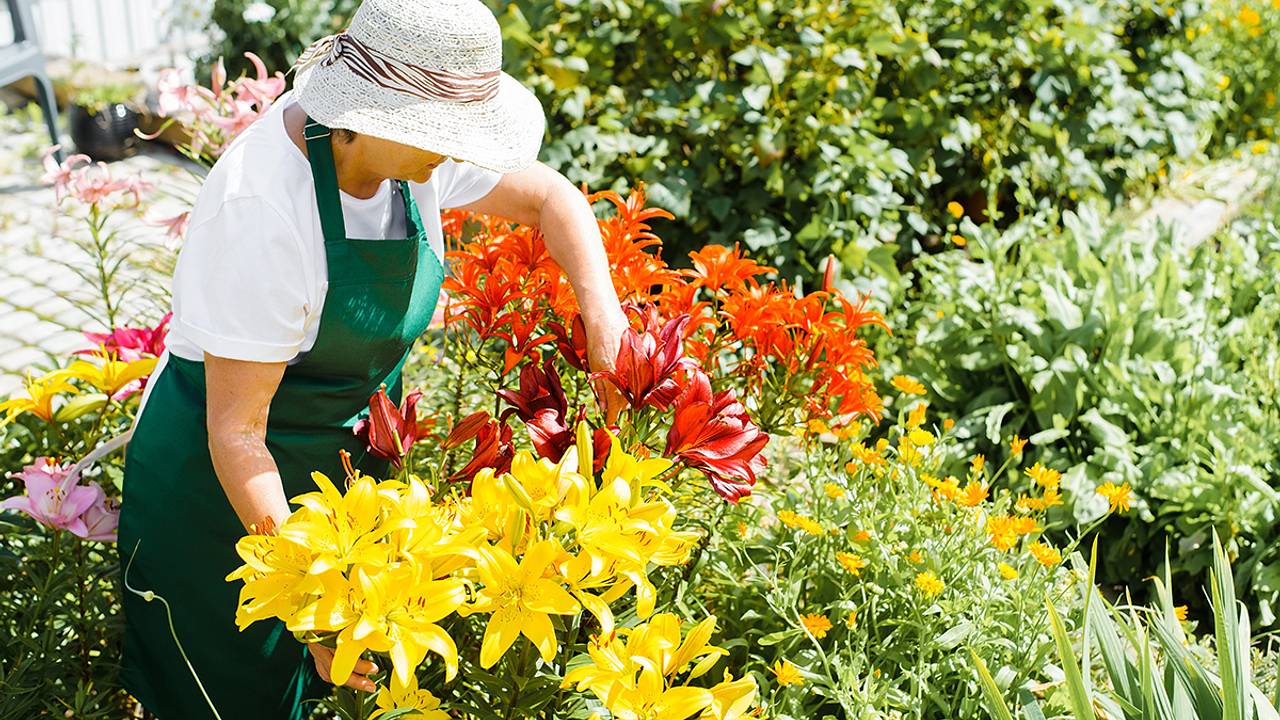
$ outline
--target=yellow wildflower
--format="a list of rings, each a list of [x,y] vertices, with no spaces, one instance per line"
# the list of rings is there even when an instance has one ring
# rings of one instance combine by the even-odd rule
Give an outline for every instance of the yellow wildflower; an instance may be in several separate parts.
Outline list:
[[[858,576],[862,568],[867,566],[867,561],[857,554],[846,552],[837,552],[835,556],[838,562],[843,568],[854,576]]]
[[[410,709],[415,711],[401,716],[418,720],[449,720],[450,714],[440,709],[440,701],[430,691],[418,689],[416,676],[411,676],[410,682],[401,688],[398,683],[392,683],[392,687],[382,687],[376,697],[376,710],[370,716],[370,720],[375,720],[395,710]]]
[[[801,617],[801,622],[805,629],[817,639],[823,639],[832,627],[832,623],[825,615],[817,614],[809,614]]]
[[[922,425],[926,419],[927,403],[921,402],[914,406],[908,414],[906,423],[908,428],[916,428]]]
[[[984,483],[970,480],[966,485],[964,489],[956,499],[957,504],[966,507],[975,507],[988,498],[989,494],[988,486]]]
[[[934,442],[935,438],[932,433],[921,428],[918,428],[911,431],[908,437],[912,444],[916,446],[926,446],[930,445]]]
[[[1222,90],[1228,89],[1231,83],[1231,78],[1224,74],[1219,77],[1217,82],[1217,86]]]
[[[1025,470],[1025,474],[1041,486],[1047,488],[1056,488],[1059,484],[1061,473],[1055,470],[1045,467],[1038,462],[1031,467]]]
[[[770,668],[780,686],[796,685],[804,684],[804,678],[796,667],[788,661],[784,660],[779,660]]]
[[[942,426],[945,431],[949,431],[955,426],[955,422],[952,418],[947,418],[943,420]]]
[[[811,535],[821,535],[825,532],[818,522],[806,516],[801,515],[788,510],[782,510],[777,513],[778,519],[785,525],[792,528],[797,528]]]
[[[906,556],[909,563],[918,565],[923,563],[924,561],[923,555],[918,551],[913,551]]]
[[[813,419],[808,422],[807,427],[808,432],[815,434],[822,434],[830,432],[830,428],[824,420],[820,419]]]
[[[1044,509],[1063,504],[1062,496],[1057,487],[1049,487],[1044,490],[1042,500]]]
[[[1016,579],[1019,575],[1018,571],[1007,563],[1002,562],[997,565],[1000,575],[1006,580],[1011,580]]]
[[[897,375],[892,378],[891,383],[895,389],[905,394],[914,395],[924,395],[926,392],[925,386],[918,381],[906,375]]]
[[[956,219],[961,219],[965,213],[964,207],[958,202],[952,201],[947,204],[946,211]]]
[[[1049,567],[1059,564],[1062,560],[1061,552],[1053,547],[1041,542],[1036,542],[1029,546],[1030,553],[1044,566]]]
[[[872,536],[870,532],[866,530],[858,530],[852,538],[854,542],[862,543],[866,543],[870,541]]]
[[[833,499],[840,499],[845,497],[846,491],[839,485],[833,482],[829,482],[824,485],[824,491],[827,496]]]
[[[1019,436],[1015,436],[1010,443],[1011,450],[1013,455],[1017,456],[1022,454],[1024,448],[1028,441]]]
[[[952,239],[953,244],[959,247],[965,247],[967,244],[967,240],[964,236],[957,234],[953,234]]]
[[[1132,492],[1130,487],[1127,482],[1117,487],[1114,483],[1108,482],[1097,488],[1096,493],[1106,498],[1110,504],[1109,512],[1118,512],[1123,513],[1129,510],[1131,506]]]
[[[856,625],[857,619],[857,612],[858,611],[854,610],[849,611],[844,620],[846,627],[852,629]]]
[[[1174,612],[1176,619],[1180,622],[1186,622],[1188,614],[1188,605],[1179,605],[1174,608]]]
[[[1240,11],[1238,17],[1242,24],[1249,28],[1257,27],[1261,21],[1261,17],[1257,11],[1253,9],[1248,5],[1244,5]]]
[[[938,595],[944,590],[945,586],[942,580],[933,573],[928,571],[917,574],[915,580],[915,584],[920,591],[927,597],[933,597]]]
[[[960,492],[958,485],[958,480],[953,476],[948,476],[943,480],[939,480],[935,477],[926,473],[922,475],[922,479],[932,488],[934,497],[939,501],[954,501],[959,496]]]
[[[970,473],[974,475],[981,473],[985,466],[985,456],[977,453],[971,461]]]
[[[1021,496],[1015,501],[1015,506],[1018,511],[1028,513],[1044,511],[1047,507],[1043,499],[1026,496]]]

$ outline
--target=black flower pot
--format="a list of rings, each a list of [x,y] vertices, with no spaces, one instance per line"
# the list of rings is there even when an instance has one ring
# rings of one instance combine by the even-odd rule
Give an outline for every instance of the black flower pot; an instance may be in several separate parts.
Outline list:
[[[136,154],[140,141],[134,131],[138,128],[138,113],[122,102],[104,106],[98,113],[78,105],[72,105],[70,111],[70,134],[78,151],[88,155],[95,160],[112,161],[123,159]]]

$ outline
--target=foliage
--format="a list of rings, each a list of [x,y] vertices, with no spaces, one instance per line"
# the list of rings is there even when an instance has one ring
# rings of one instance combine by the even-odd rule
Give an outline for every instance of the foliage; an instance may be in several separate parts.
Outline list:
[[[200,67],[212,67],[215,59],[221,57],[232,58],[228,71],[233,76],[253,70],[242,58],[245,51],[255,52],[270,69],[286,71],[308,43],[342,29],[359,4],[358,0],[215,0],[209,13],[207,29],[216,41],[208,56],[198,63]]]
[[[1018,700],[1023,715],[1043,717],[1046,710],[1067,709],[1074,720],[1094,720],[1096,708],[1111,718],[1155,718],[1161,720],[1273,719],[1280,717],[1270,699],[1253,683],[1249,610],[1236,602],[1231,567],[1216,534],[1213,539],[1213,566],[1206,591],[1212,602],[1214,650],[1194,646],[1184,623],[1185,607],[1175,607],[1169,576],[1153,578],[1158,602],[1150,607],[1116,607],[1101,598],[1091,583],[1084,586],[1083,616],[1084,640],[1078,655],[1062,627],[1062,618],[1051,602],[1047,607],[1066,681],[1042,704],[1023,688]],[[974,663],[989,694],[989,706],[1002,717],[1011,717],[998,686],[977,656]],[[1097,672],[1106,683],[1093,683],[1092,667],[1094,647],[1101,662]]]
[[[1177,541],[1173,576],[1181,584],[1210,566],[1209,533],[1216,527],[1233,556],[1240,558],[1241,596],[1259,603],[1259,624],[1274,623],[1279,574],[1269,539],[1277,510],[1280,415],[1280,359],[1273,341],[1280,319],[1274,276],[1280,269],[1280,235],[1272,224],[1252,222],[1192,247],[1176,241],[1168,228],[1130,227],[1118,220],[1105,220],[1094,207],[1062,215],[1063,231],[1051,230],[1057,219],[1029,218],[1003,233],[966,223],[967,250],[930,256],[917,262],[921,288],[890,322],[901,329],[892,341],[878,346],[882,357],[899,357],[908,371],[929,379],[941,412],[953,413],[975,451],[999,451],[999,440],[1011,431],[1028,436],[1043,460],[1065,468],[1064,486],[1077,491],[1071,513],[1082,523],[1101,516],[1107,505],[1090,490],[1099,483],[1127,484],[1136,492],[1135,512],[1128,521],[1113,520],[1104,525],[1102,582],[1123,584],[1135,574],[1153,575],[1163,560],[1166,532]]]

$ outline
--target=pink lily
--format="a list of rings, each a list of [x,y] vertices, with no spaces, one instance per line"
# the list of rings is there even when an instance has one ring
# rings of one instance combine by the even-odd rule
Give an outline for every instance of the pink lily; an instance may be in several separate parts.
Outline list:
[[[25,486],[25,494],[9,498],[0,503],[0,509],[20,511],[49,527],[67,530],[81,537],[86,537],[89,531],[82,516],[97,498],[93,488],[76,485],[74,481],[68,479],[69,466],[65,467],[46,457],[40,457],[32,464],[19,473],[10,473],[10,477],[21,479]]]
[[[86,530],[84,535],[76,534],[84,539],[101,542],[116,542],[119,517],[119,505],[117,501],[107,498],[101,487],[96,483],[90,482],[87,487],[94,492],[94,501],[83,513],[82,517]]]
[[[186,211],[167,218],[148,218],[146,221],[153,226],[165,228],[165,234],[170,238],[176,240],[181,240],[185,235],[190,219],[190,211]]]
[[[77,163],[83,163],[87,166],[91,161],[87,155],[81,154],[76,154],[69,157],[60,164],[55,160],[54,155],[62,146],[54,145],[47,150],[43,160],[43,164],[46,172],[41,178],[42,182],[54,185],[56,202],[61,203],[63,199],[73,188],[78,175],[83,172],[84,168],[76,168]]]
[[[154,328],[117,327],[109,333],[84,332],[85,337],[99,347],[93,349],[76,351],[80,355],[91,355],[107,353],[113,353],[126,362],[132,362],[149,356],[156,357],[162,354],[165,348],[165,339],[172,316],[171,312],[166,314]]]

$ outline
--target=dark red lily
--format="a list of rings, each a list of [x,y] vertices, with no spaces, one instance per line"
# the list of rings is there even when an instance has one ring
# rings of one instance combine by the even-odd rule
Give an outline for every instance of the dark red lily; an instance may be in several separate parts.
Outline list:
[[[94,349],[76,351],[76,354],[86,355],[100,353],[103,348],[123,361],[130,362],[147,357],[158,357],[163,353],[169,324],[173,314],[168,312],[154,328],[117,327],[109,333],[83,332],[84,336],[95,345]]]
[[[583,372],[589,372],[588,353],[585,325],[580,313],[574,317],[570,330],[567,330],[560,322],[550,322],[546,324],[555,338],[558,351],[569,365]]]
[[[548,357],[539,368],[535,363],[528,363],[522,367],[519,376],[519,390],[500,389],[496,394],[512,405],[500,416],[504,421],[513,411],[525,423],[531,422],[542,410],[551,410],[562,420],[567,413],[567,400],[559,376],[554,367],[552,358]]]
[[[509,471],[514,454],[512,443],[512,428],[504,422],[491,418],[487,412],[479,411],[468,416],[458,423],[443,443],[444,449],[451,449],[473,438],[476,440],[476,447],[471,459],[463,468],[449,476],[448,481],[470,481],[480,469],[490,467],[500,474]]]
[[[689,314],[683,314],[667,322],[661,329],[656,331],[657,322],[652,315],[646,317],[644,333],[638,333],[631,329],[624,331],[613,369],[592,373],[591,379],[605,378],[615,385],[634,409],[649,405],[665,411],[680,393],[681,385],[677,378],[681,371],[698,368],[695,360],[683,354],[684,329],[690,320]]]
[[[397,408],[387,395],[384,384],[369,400],[369,417],[360,420],[353,428],[354,433],[363,439],[371,453],[390,461],[397,470],[401,469],[404,458],[413,444],[426,434],[432,423],[430,419],[419,422],[416,415],[416,405],[422,394],[418,389],[411,392],[404,398],[401,408]]]
[[[767,465],[761,452],[770,438],[754,424],[732,390],[713,393],[708,376],[700,370],[695,372],[687,387],[675,401],[674,419],[668,435],[664,454],[706,474],[714,490],[728,501],[736,503],[741,498],[749,495],[758,475]]]

